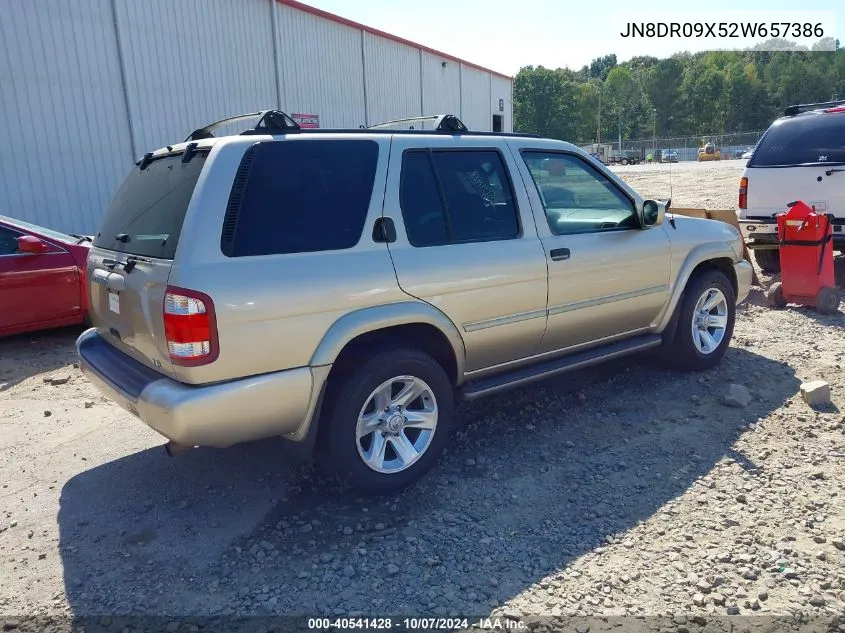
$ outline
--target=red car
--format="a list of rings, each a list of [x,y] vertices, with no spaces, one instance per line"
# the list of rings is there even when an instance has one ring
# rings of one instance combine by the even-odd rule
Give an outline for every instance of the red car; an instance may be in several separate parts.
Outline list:
[[[87,236],[65,234],[0,215],[0,336],[83,323],[87,317],[87,296],[85,290],[85,269],[91,238]]]

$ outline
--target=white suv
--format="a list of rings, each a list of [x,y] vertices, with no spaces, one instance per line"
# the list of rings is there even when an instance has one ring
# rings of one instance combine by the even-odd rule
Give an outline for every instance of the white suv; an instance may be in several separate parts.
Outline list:
[[[739,192],[738,217],[743,236],[754,250],[756,260],[765,272],[779,272],[780,266],[777,245],[777,231],[776,214],[786,211],[788,203],[800,199],[820,212],[833,215],[834,250],[845,251],[845,100],[822,103],[788,106],[784,116],[774,121],[758,143],[742,175]],[[768,249],[753,247],[771,245]]]

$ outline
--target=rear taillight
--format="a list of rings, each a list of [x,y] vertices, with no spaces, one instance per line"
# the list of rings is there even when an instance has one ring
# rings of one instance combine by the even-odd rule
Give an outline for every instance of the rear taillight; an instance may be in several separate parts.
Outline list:
[[[191,290],[169,286],[166,291],[164,302],[164,325],[169,357],[175,365],[194,366],[212,363],[217,357],[219,352],[214,307],[211,298],[206,294]]]
[[[738,207],[743,210],[747,209],[747,201],[748,177],[742,177],[740,181],[739,194]]]

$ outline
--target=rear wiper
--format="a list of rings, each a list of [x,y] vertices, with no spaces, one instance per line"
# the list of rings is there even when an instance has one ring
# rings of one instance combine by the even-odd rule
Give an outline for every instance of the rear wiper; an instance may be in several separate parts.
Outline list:
[[[835,169],[830,169],[825,171],[825,176],[830,176],[834,173],[841,172],[845,171],[845,168],[833,168]]]
[[[92,238],[88,236],[75,234],[69,234],[70,236],[78,239],[78,243],[85,241],[93,242]]]

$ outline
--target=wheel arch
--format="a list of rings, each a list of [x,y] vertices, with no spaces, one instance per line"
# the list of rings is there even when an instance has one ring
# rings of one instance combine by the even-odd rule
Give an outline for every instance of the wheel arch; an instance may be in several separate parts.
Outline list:
[[[324,423],[339,383],[337,378],[360,358],[361,353],[373,346],[383,347],[393,344],[417,348],[429,354],[442,365],[454,387],[463,382],[465,362],[465,346],[457,328],[446,315],[429,304],[421,302],[408,301],[355,310],[341,317],[329,328],[311,358],[310,363],[315,381],[313,398],[314,404],[303,426],[288,438],[301,454],[310,455],[324,448],[328,425]]]
[[[463,340],[457,328],[447,316],[429,304],[415,301],[407,301],[357,310],[341,317],[330,327],[310,360],[310,366],[323,366],[332,365],[372,345],[385,345],[400,342],[405,346],[414,346],[430,354],[443,365],[453,384],[457,387],[463,380],[465,365],[465,348]]]
[[[671,324],[674,315],[690,280],[695,276],[706,270],[717,270],[726,275],[730,282],[735,295],[738,293],[738,281],[734,267],[736,255],[729,244],[714,243],[700,245],[692,250],[682,265],[673,289],[670,300],[659,322],[657,331],[662,332]]]
[[[326,419],[332,415],[332,405],[345,376],[357,366],[375,349],[383,349],[391,347],[411,347],[426,353],[442,366],[452,386],[456,387],[463,382],[465,362],[465,350],[463,341],[453,323],[443,314],[428,304],[408,302],[357,311],[340,318],[328,332],[312,358],[312,365],[320,364],[323,369],[328,369],[322,390],[324,397],[310,420],[310,429],[314,442],[313,446],[319,453],[326,450],[329,426]]]

